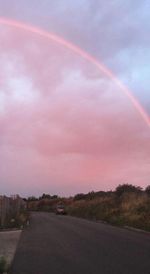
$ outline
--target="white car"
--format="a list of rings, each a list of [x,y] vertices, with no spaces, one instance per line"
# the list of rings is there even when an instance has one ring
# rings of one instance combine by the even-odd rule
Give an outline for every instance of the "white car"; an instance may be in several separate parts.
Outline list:
[[[56,214],[60,214],[65,215],[66,213],[64,205],[60,204],[59,203],[56,207]]]

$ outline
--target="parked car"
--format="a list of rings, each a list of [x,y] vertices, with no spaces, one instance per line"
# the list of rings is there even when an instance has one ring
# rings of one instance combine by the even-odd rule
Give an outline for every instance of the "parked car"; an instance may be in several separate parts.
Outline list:
[[[62,204],[58,204],[56,207],[56,214],[65,215],[66,213],[65,206]]]

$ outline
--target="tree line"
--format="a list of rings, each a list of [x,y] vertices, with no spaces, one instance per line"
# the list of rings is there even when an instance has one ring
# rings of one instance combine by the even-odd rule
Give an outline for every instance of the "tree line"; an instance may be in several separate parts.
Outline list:
[[[149,195],[150,195],[150,185],[148,185],[144,190],[143,188],[139,186],[135,186],[131,184],[125,183],[126,184],[122,184],[118,185],[114,191],[110,190],[111,191],[92,191],[85,194],[86,193],[79,193],[72,197],[74,201],[79,200],[83,200],[81,199],[87,200],[91,200],[100,197],[104,197],[109,196],[113,194],[117,194],[115,195],[119,197],[125,193],[145,193]],[[34,201],[49,200],[56,200],[62,197],[58,196],[59,195],[52,195],[44,193],[40,196],[39,197],[31,196],[27,197],[29,198],[24,198],[24,200],[29,202]]]

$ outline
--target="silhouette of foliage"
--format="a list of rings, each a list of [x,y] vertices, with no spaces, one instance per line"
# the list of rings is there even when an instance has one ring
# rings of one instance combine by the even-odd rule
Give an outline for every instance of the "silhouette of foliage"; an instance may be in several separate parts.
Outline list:
[[[150,185],[148,185],[145,190],[145,191],[149,196],[150,194]]]
[[[119,185],[116,189],[115,192],[118,197],[119,195],[119,197],[125,193],[129,193],[133,192],[138,193],[142,191],[142,188],[138,186],[135,186],[131,184],[121,184],[123,185]]]

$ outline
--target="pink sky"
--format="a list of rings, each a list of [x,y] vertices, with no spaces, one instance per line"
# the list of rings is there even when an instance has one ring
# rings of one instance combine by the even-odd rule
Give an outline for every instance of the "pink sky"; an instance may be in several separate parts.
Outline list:
[[[93,190],[103,190],[114,189],[118,184],[126,182],[144,187],[150,183],[150,130],[130,101],[114,83],[104,75],[93,65],[74,53],[53,42],[42,39],[35,35],[4,26],[0,26],[0,35],[2,43],[0,45],[0,63],[1,67],[0,80],[0,193],[18,193],[22,195],[38,195],[44,192],[53,194],[70,195],[80,192],[87,192]]]

